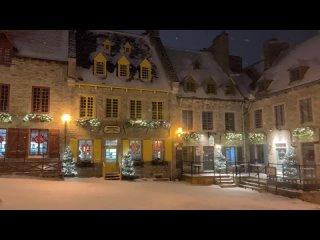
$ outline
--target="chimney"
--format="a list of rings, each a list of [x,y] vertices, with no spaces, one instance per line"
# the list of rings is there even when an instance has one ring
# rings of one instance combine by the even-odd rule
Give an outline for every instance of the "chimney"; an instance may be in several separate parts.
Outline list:
[[[280,54],[281,52],[289,48],[289,44],[286,42],[281,41],[275,38],[273,38],[264,43],[264,68],[265,70],[271,67],[273,63],[277,58]]]
[[[69,80],[70,79],[76,79],[76,38],[75,40],[76,36],[75,37],[76,31],[74,30],[69,30],[68,33],[69,38],[68,43],[68,82]]]
[[[230,66],[230,70],[234,73],[241,73],[242,71],[242,58],[239,56],[234,56],[230,55],[229,58]]]
[[[217,62],[226,73],[229,73],[230,71],[229,58],[229,38],[228,33],[224,32],[223,32],[214,39],[212,44],[208,49],[214,56]]]

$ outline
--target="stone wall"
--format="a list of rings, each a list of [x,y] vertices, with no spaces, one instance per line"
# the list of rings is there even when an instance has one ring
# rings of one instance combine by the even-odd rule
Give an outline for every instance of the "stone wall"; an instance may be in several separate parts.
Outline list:
[[[149,162],[145,162],[143,166],[136,166],[135,169],[135,175],[140,177],[141,178],[155,178],[159,177],[164,178],[170,178],[170,163],[169,161],[168,165],[151,165],[153,164]]]
[[[102,163],[95,163],[91,165],[93,166],[87,167],[77,167],[77,173],[78,171],[77,177],[102,177]]]

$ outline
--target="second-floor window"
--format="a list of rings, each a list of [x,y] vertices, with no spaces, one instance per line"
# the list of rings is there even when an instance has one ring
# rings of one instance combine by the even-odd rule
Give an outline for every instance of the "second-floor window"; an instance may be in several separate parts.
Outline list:
[[[185,130],[192,130],[193,128],[193,112],[189,110],[183,110],[182,113],[182,128]]]
[[[163,102],[152,102],[152,119],[157,120],[162,120],[163,118]]]
[[[304,99],[299,101],[300,103],[300,117],[301,123],[310,122],[314,121],[313,120],[312,111],[312,102],[311,98],[307,98],[309,99]]]
[[[90,96],[81,96],[80,99],[80,117],[93,117],[94,115],[94,98]]]
[[[9,85],[5,84],[0,84],[0,112],[7,112],[9,109]]]
[[[262,110],[260,109],[255,111],[254,112],[254,116],[255,128],[262,128]]]
[[[235,114],[230,112],[226,112],[225,115],[225,130],[228,131],[235,131]]]
[[[284,106],[284,105],[285,104],[280,104],[282,105],[278,105],[274,107],[275,113],[275,121],[276,127],[284,126],[285,124]]]
[[[114,99],[108,98],[106,100],[106,118],[118,118],[118,114],[119,110],[118,111],[119,104],[118,99]]]
[[[213,128],[213,113],[211,112],[202,112],[202,126],[203,130],[212,130]]]
[[[130,100],[130,118],[133,119],[141,119],[141,108],[142,110],[141,101],[139,100]]]
[[[49,111],[49,97],[50,89],[45,87],[33,87],[32,92],[32,112],[35,113],[48,113]]]

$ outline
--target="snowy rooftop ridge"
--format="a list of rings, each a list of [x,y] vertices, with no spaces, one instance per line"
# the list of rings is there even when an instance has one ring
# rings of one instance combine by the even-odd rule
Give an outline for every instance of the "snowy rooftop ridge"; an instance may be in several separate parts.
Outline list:
[[[232,100],[236,99],[240,100],[244,98],[243,97],[236,87],[236,95],[226,95],[224,89],[224,88],[231,79],[231,77],[227,75],[217,63],[213,56],[211,52],[205,51],[189,50],[166,47],[166,50],[169,57],[177,74],[180,83],[182,84],[185,78],[188,76],[192,77],[196,83],[196,92],[184,92],[182,85],[179,89],[179,96],[188,97],[219,99],[228,99]],[[208,94],[206,91],[206,83],[212,79],[216,84],[216,94]],[[199,68],[195,68],[194,63],[199,64]]]
[[[320,34],[318,33],[317,35],[306,40],[290,48],[282,53],[270,68],[265,71],[257,83],[260,83],[266,80],[273,80],[268,88],[267,92],[271,94],[272,93],[282,91],[294,87],[299,86],[318,80],[320,75]],[[307,66],[308,68],[302,80],[299,80],[291,82],[290,79],[290,69],[299,66]]]
[[[61,61],[65,62],[68,61],[68,30],[8,30],[6,32],[12,41],[17,49],[16,55],[22,57],[26,57],[38,59],[48,60]]]

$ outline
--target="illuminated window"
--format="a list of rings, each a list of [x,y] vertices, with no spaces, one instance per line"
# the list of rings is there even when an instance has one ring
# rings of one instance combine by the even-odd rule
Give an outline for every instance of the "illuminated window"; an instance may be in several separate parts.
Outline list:
[[[159,141],[155,140],[157,141],[152,141],[152,152],[153,160],[161,160],[162,162],[163,158],[163,141]]]
[[[163,102],[152,102],[152,119],[157,120],[162,120],[163,118]]]
[[[0,129],[0,157],[4,157],[5,156],[6,148],[6,142],[7,130],[5,129]]]
[[[104,74],[105,72],[105,62],[96,62],[96,74]]]
[[[93,156],[93,141],[91,140],[79,140],[78,156],[81,161],[91,161]]]
[[[81,96],[80,99],[80,117],[93,117],[94,115],[94,99],[93,97],[85,96]]]
[[[127,70],[128,66],[123,64],[120,64],[120,72],[119,73],[120,77],[126,77],[127,75]]]
[[[49,111],[49,96],[50,88],[38,87],[33,87],[32,92],[32,112],[35,113],[48,113]]]
[[[118,141],[116,140],[106,140],[105,144],[106,148],[106,162],[108,162],[115,163],[117,160],[117,149]]]
[[[255,111],[254,112],[255,124],[255,128],[262,128],[262,110],[260,109]]]
[[[149,73],[150,69],[146,67],[142,67],[141,72],[142,70],[141,77],[142,75],[142,79],[148,80],[149,78]]]
[[[133,119],[141,119],[141,109],[142,109],[141,105],[141,101],[139,100],[131,100],[130,103],[130,118]]]
[[[0,111],[3,112],[7,112],[9,109],[9,85],[5,84],[0,84]]]
[[[48,153],[48,130],[38,129],[31,129],[30,142],[30,155],[38,156],[45,155]]]
[[[118,118],[118,114],[119,110],[118,109],[119,105],[118,103],[118,99],[114,99],[108,98],[106,100],[106,118]]]
[[[142,141],[140,140],[130,140],[129,143],[129,148],[131,152],[132,156],[132,160],[140,160],[141,162],[142,158]]]
[[[234,113],[226,112],[225,115],[225,130],[228,131],[235,131],[235,115]]]
[[[192,130],[193,128],[193,112],[188,110],[183,110],[182,113],[182,128],[185,130]]]
[[[202,112],[202,126],[203,130],[212,130],[213,128],[213,113],[211,112]]]
[[[304,99],[299,101],[300,105],[300,117],[301,123],[310,122],[314,121],[313,120],[312,111],[312,102],[311,98],[307,98],[309,99]]]

